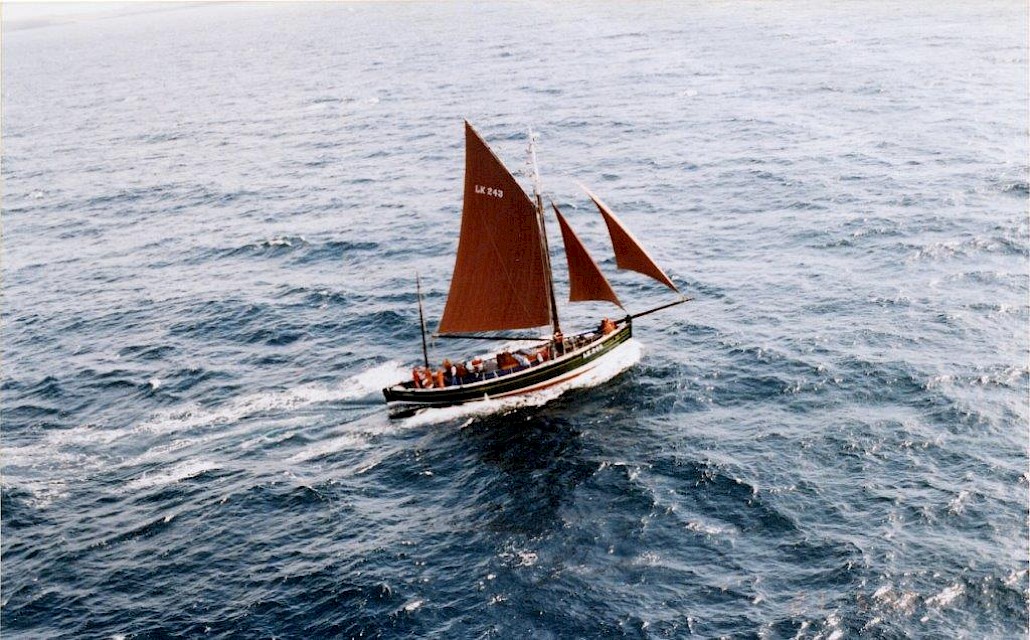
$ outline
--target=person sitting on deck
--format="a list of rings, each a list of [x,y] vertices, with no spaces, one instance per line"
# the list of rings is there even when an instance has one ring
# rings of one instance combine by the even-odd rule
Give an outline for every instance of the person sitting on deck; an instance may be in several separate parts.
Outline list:
[[[454,384],[456,382],[457,368],[449,359],[443,359],[442,368],[443,375],[446,385]]]
[[[499,369],[504,370],[510,370],[518,367],[519,363],[511,353],[507,351],[497,354],[497,364]]]
[[[412,369],[413,380],[416,388],[432,388],[433,384],[432,375],[428,368],[424,367],[416,367]]]
[[[600,328],[602,333],[606,335],[613,333],[616,329],[615,323],[610,319],[606,317],[602,320]]]

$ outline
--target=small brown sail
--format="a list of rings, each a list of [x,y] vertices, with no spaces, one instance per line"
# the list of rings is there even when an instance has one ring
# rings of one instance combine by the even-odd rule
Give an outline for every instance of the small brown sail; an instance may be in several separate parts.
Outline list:
[[[608,301],[622,307],[621,303],[603,274],[556,206],[551,203],[560,225],[568,265],[570,284],[570,301],[578,301],[595,300]]]
[[[639,242],[633,235],[596,195],[584,188],[586,192],[598,208],[606,223],[613,245],[617,266],[621,269],[632,270],[648,276],[664,284],[674,291],[680,293],[678,289],[664,272],[653,260],[642,247]]]
[[[536,207],[506,168],[466,120],[466,162],[463,213],[457,256],[447,301],[438,330],[441,334],[527,328],[549,324],[552,320],[549,296],[550,273],[545,267],[544,248]]]

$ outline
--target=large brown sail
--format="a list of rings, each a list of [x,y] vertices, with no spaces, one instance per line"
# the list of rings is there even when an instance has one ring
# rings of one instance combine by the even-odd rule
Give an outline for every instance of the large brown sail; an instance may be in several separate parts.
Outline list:
[[[534,327],[548,324],[552,321],[549,292],[550,276],[545,267],[544,249],[536,207],[503,164],[466,120],[466,167],[461,231],[456,261],[447,302],[438,330],[442,333],[454,333],[499,330]]]
[[[642,247],[635,237],[628,231],[611,211],[595,194],[585,189],[588,195],[594,202],[606,222],[613,245],[617,266],[621,269],[633,270],[648,276],[664,284],[674,291],[679,292],[677,288],[665,273],[653,260]]]
[[[551,203],[560,225],[569,270],[570,290],[569,301],[577,301],[596,300],[609,301],[621,307],[621,303],[597,265],[560,212],[556,205]]]

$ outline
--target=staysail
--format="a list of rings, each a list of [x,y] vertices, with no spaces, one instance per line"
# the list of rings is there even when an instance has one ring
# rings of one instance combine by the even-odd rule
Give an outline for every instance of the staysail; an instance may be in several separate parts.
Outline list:
[[[556,206],[551,203],[558,220],[562,235],[568,265],[570,286],[569,301],[578,301],[595,300],[608,301],[622,307],[621,303],[609,283],[583,245]]]
[[[536,327],[551,323],[550,280],[536,206],[470,124],[466,121],[466,162],[463,211],[458,251],[447,301],[438,330],[442,334]]]
[[[648,276],[664,284],[671,289],[679,293],[678,289],[664,272],[645,251],[632,233],[628,231],[611,211],[595,194],[584,188],[586,192],[598,208],[606,223],[612,242],[618,268],[632,270]]]

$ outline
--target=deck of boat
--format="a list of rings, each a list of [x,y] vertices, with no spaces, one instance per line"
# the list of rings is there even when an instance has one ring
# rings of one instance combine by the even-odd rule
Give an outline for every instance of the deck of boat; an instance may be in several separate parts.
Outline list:
[[[417,388],[414,382],[409,380],[383,389],[384,396],[392,408],[405,409],[446,406],[484,399],[504,397],[534,392],[571,380],[593,368],[599,359],[632,336],[632,324],[627,322],[608,335],[597,332],[588,332],[565,338],[569,348],[564,354],[553,359],[527,366],[468,375],[455,382],[441,387]]]

